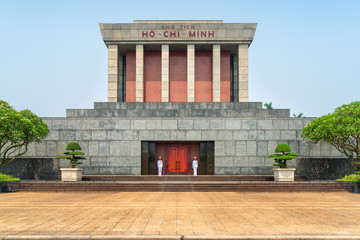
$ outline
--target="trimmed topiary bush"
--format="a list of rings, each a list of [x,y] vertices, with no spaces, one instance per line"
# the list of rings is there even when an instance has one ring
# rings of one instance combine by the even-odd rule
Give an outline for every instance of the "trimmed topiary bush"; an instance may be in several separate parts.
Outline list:
[[[82,152],[78,150],[82,150],[81,149],[80,145],[76,142],[71,142],[66,146],[66,150],[69,150],[65,152],[64,151],[65,156],[59,156],[56,158],[61,159],[69,159],[71,168],[75,168],[78,165],[83,163],[78,160],[86,160],[86,158],[81,156],[76,156],[79,155],[86,155]]]
[[[275,154],[272,154],[267,157],[270,158],[274,158],[274,159],[276,163],[272,165],[274,166],[278,166],[281,168],[286,168],[287,166],[287,160],[297,159],[295,158],[300,155],[291,152],[291,150],[290,145],[283,143],[277,146],[275,150]]]
[[[80,143],[75,142],[71,142],[66,146],[66,150],[74,150],[72,151],[77,150],[81,150],[81,148],[79,144]]]

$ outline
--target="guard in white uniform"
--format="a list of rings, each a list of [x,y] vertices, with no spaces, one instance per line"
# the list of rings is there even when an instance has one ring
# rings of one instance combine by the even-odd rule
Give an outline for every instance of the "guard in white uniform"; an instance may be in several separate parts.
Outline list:
[[[158,174],[158,176],[161,176],[162,174],[163,162],[161,156],[159,156],[159,158],[157,162]]]
[[[194,176],[197,176],[198,162],[196,157],[194,157],[194,159],[192,163],[193,170],[194,172]]]

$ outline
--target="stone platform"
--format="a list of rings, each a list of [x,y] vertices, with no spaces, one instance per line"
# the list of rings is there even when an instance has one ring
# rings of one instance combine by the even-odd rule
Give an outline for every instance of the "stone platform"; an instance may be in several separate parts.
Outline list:
[[[85,175],[142,175],[151,173],[142,167],[151,161],[154,167],[154,159],[150,159],[146,149],[147,144],[155,144],[152,155],[160,155],[161,144],[171,143],[194,144],[189,152],[200,157],[200,161],[215,167],[209,170],[216,175],[264,175],[273,174],[273,159],[267,158],[280,143],[288,143],[292,151],[302,156],[295,161],[289,161],[289,167],[297,168],[298,162],[304,159],[330,159],[345,159],[334,147],[322,142],[315,145],[301,138],[302,129],[314,118],[296,118],[290,117],[290,109],[262,109],[262,103],[258,102],[189,102],[185,103],[163,102],[96,102],[93,109],[67,109],[67,118],[43,118],[50,130],[49,136],[39,144],[35,143],[29,145],[28,152],[22,157],[29,159],[53,159],[62,154],[67,144],[71,141],[78,141],[86,155],[87,159],[82,166]],[[68,161],[62,159],[57,162],[52,160],[53,163],[49,170],[43,169],[41,176],[34,176],[34,179],[56,180],[49,174],[43,174],[45,171],[49,173],[59,172],[59,168],[68,166]],[[331,169],[323,179],[335,179],[334,176],[345,175],[348,169],[337,173],[338,167],[333,167],[320,163],[316,169]],[[202,143],[214,147],[208,150],[211,154],[205,157],[205,151],[195,153]],[[313,169],[310,163],[298,169]],[[297,175],[307,175],[298,170]],[[315,176],[312,172],[308,174]],[[314,177],[310,179],[321,179]]]
[[[213,117],[220,118],[224,117],[231,118],[280,118],[289,117],[290,113],[290,109],[262,109],[262,102],[223,102],[221,103],[213,102],[136,102],[94,102],[94,109],[67,109],[66,116],[73,118],[96,118],[107,117],[148,118],[171,117],[184,118],[195,117],[202,118]]]
[[[274,182],[272,176],[195,176],[112,176],[87,175],[82,178],[86,181],[76,182],[46,181],[21,181],[19,191],[109,191],[132,192],[224,192],[247,192],[288,191],[345,191],[342,187],[334,181],[308,181],[303,177],[297,176],[294,182]]]

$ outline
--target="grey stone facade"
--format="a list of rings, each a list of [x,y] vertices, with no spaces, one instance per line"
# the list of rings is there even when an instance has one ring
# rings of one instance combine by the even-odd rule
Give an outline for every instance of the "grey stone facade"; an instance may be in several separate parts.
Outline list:
[[[343,158],[336,149],[324,143],[313,145],[301,138],[302,129],[313,118],[290,118],[290,109],[262,109],[262,102],[248,102],[248,49],[253,39],[257,24],[253,23],[226,23],[216,21],[134,21],[134,23],[100,24],[100,28],[104,42],[108,48],[108,102],[94,103],[94,109],[68,109],[66,118],[44,118],[50,129],[49,138],[38,144],[31,144],[25,157],[37,159],[41,158],[52,159],[64,152],[67,144],[72,141],[79,142],[88,158],[82,166],[85,174],[120,174],[141,175],[141,142],[209,142],[214,143],[214,155],[209,155],[211,170],[213,174],[212,162],[214,156],[215,175],[227,175],[272,174],[273,159],[267,159],[267,155],[271,154],[279,143],[288,143],[294,151],[304,158]],[[187,102],[170,102],[169,52],[178,50],[186,51],[186,91]],[[195,102],[195,51],[206,49],[212,54],[212,65],[211,76],[212,86],[208,93],[212,97],[212,102]],[[160,51],[161,57],[161,98],[160,102],[145,102],[146,85],[144,81],[144,51]],[[221,49],[229,52],[229,98],[226,102],[221,101]],[[126,66],[127,51],[133,51],[135,55],[135,62],[132,74],[135,86],[134,99],[126,100],[129,95],[125,84],[130,82]],[[53,164],[62,167],[68,166],[67,160],[59,160],[59,164]],[[289,166],[295,166],[298,161],[290,161]]]
[[[265,156],[272,154],[278,143],[288,143],[294,152],[299,153],[302,158],[342,158],[341,154],[330,145],[323,143],[315,145],[301,139],[302,128],[314,118],[291,118],[288,109],[261,109],[262,104],[249,102],[239,103],[118,103],[95,103],[95,109],[67,110],[67,118],[43,118],[51,130],[47,139],[39,144],[31,144],[26,157],[31,158],[54,158],[63,152],[67,143],[71,141],[78,141],[82,147],[88,159],[83,163],[84,174],[122,174],[141,175],[141,141],[215,141],[215,175],[227,175],[272,174],[272,167],[273,161]],[[69,164],[65,161],[60,161],[60,167],[64,167]],[[290,161],[288,165],[296,167],[296,161]]]

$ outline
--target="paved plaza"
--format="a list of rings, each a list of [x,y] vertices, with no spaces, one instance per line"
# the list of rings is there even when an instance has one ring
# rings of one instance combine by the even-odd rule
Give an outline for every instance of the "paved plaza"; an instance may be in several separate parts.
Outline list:
[[[173,192],[20,192],[0,194],[0,239],[6,239],[14,235],[31,235],[35,236],[44,235],[80,235],[84,236],[115,235],[146,237],[155,236],[172,239],[203,237],[209,236],[260,235],[274,236],[293,235],[297,236],[302,235],[360,235],[360,194],[353,194],[345,192],[304,192],[298,193],[282,192]]]

